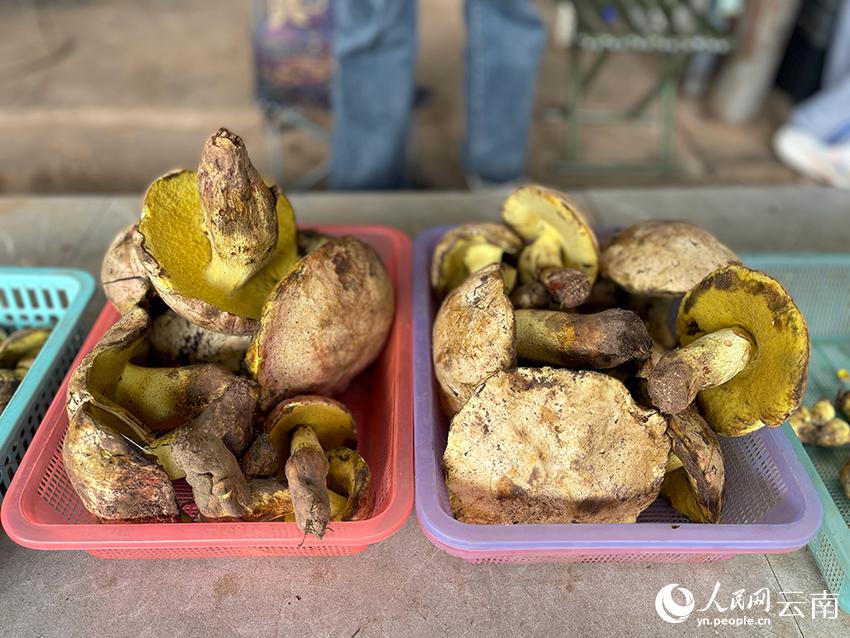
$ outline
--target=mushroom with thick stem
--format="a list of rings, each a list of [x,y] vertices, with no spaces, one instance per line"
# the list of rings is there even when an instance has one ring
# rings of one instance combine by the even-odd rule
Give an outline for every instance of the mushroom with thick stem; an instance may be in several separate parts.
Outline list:
[[[247,478],[272,477],[277,475],[279,469],[280,457],[278,450],[274,445],[266,432],[262,432],[255,437],[254,441],[240,460],[240,466]]]
[[[43,346],[50,334],[50,330],[43,328],[27,328],[13,332],[0,342],[0,368],[14,369],[20,360],[29,356],[35,356]]]
[[[458,521],[477,524],[577,523],[634,522],[639,514],[658,497],[671,447],[665,419],[657,412],[637,405],[621,382],[601,373],[548,368],[521,368],[496,373],[481,384],[452,420],[443,460],[451,507]]]
[[[520,252],[519,263],[520,280],[523,284],[538,280],[545,286],[554,300],[563,308],[577,307],[585,301],[597,276],[599,256],[598,242],[579,207],[564,194],[538,186],[530,185],[516,189],[505,201],[502,210],[502,220],[529,244]]]
[[[806,323],[798,308],[779,282],[767,275],[738,264],[730,264],[711,273],[685,295],[679,309],[677,330],[682,347],[664,355],[649,375],[648,391],[654,405],[664,413],[675,414],[685,409],[695,396],[704,417],[717,433],[728,436],[744,435],[765,426],[777,427],[799,406],[806,384],[809,354],[809,338]]]
[[[340,392],[379,355],[390,332],[394,315],[394,291],[392,282],[378,255],[370,245],[351,237],[332,238],[302,259],[297,266],[271,293],[263,308],[259,324],[246,356],[246,367],[261,387],[261,408],[267,410],[286,397],[309,393],[332,395]]]
[[[232,335],[211,331],[194,324],[169,309],[154,319],[150,331],[151,359],[159,366],[175,366],[202,363],[219,363],[234,372],[239,371],[251,339],[249,335]]]
[[[176,171],[157,179],[146,192],[141,218],[135,235],[139,259],[161,299],[178,314],[201,327],[223,333],[244,335],[254,333],[265,300],[277,283],[291,271],[298,259],[292,207],[283,194],[266,186],[258,177],[239,138],[222,129],[207,142],[198,174],[190,171]]]
[[[508,297],[503,275],[504,266],[495,264],[476,272],[445,298],[433,324],[432,349],[435,372],[440,388],[440,400],[446,414],[451,416],[459,410],[482,381],[496,372],[514,367],[518,356],[543,363],[600,368],[612,367],[630,360],[646,358],[650,353],[651,341],[641,320],[629,311],[611,310],[585,315],[543,310],[514,310]]]
[[[105,254],[101,269],[101,284],[106,296],[120,313],[124,314],[136,306],[146,306],[156,292],[139,258],[139,249],[135,239],[138,225],[134,223],[120,231],[112,241]]]
[[[610,279],[633,296],[633,308],[646,316],[650,335],[664,347],[670,349],[677,345],[675,336],[670,329],[671,303],[683,295],[711,272],[730,263],[739,263],[741,259],[708,231],[685,222],[651,220],[637,223],[616,234],[602,250],[600,266],[603,276]]]
[[[720,521],[725,477],[723,457],[717,436],[699,413],[695,405],[691,405],[680,414],[668,416],[668,434],[672,440],[672,450],[661,492],[676,510],[686,515],[690,520],[700,523],[716,523]]]
[[[471,274],[490,264],[501,262],[505,254],[516,255],[522,248],[522,240],[508,228],[501,224],[488,222],[462,224],[445,233],[436,246],[432,256],[430,277],[432,288],[439,299],[458,286]]]
[[[295,510],[295,518],[301,530],[321,538],[331,517],[330,505],[327,492],[329,463],[324,451],[344,447],[354,448],[357,443],[357,431],[354,417],[343,404],[328,398],[314,395],[290,398],[280,404],[267,416],[265,429],[272,443],[285,461],[285,471]]]

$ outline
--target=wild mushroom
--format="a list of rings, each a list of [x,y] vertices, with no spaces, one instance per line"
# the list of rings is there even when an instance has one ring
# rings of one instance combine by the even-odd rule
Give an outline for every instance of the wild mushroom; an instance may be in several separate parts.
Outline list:
[[[676,510],[686,515],[690,520],[700,523],[717,523],[720,519],[725,479],[723,456],[716,434],[701,416],[695,406],[691,405],[680,414],[668,417],[668,434],[672,440],[671,460],[660,491]]]
[[[597,239],[577,205],[559,192],[532,185],[516,189],[503,203],[502,220],[529,244],[520,252],[519,263],[520,282],[527,283],[539,280],[547,289],[554,300],[564,308],[576,307],[585,301],[597,276],[599,253]]]
[[[254,441],[245,453],[240,461],[240,467],[247,478],[270,477],[277,475],[280,463],[280,455],[278,449],[275,447],[267,433],[263,432],[255,437]]]
[[[850,459],[848,459],[843,465],[840,470],[839,479],[840,484],[847,498],[850,499]]]
[[[140,262],[138,246],[135,239],[138,224],[131,224],[116,235],[107,250],[101,267],[101,283],[106,296],[120,313],[124,314],[137,305],[145,305],[148,300],[156,294],[145,269]]]
[[[286,397],[307,393],[332,395],[340,392],[379,355],[388,336],[394,316],[394,292],[392,283],[378,255],[370,245],[351,237],[333,238],[302,259],[294,270],[273,290],[263,308],[258,327],[246,356],[246,366],[261,388],[261,407],[266,411]]]
[[[806,323],[798,308],[779,282],[765,274],[737,264],[730,264],[711,273],[687,293],[680,306],[677,327],[681,347],[664,355],[649,375],[648,391],[654,405],[667,414],[679,414],[696,398],[706,420],[717,433],[728,436],[741,436],[767,425],[774,427],[780,425],[799,404],[806,384],[809,353],[809,339]]]
[[[477,271],[445,298],[434,321],[432,350],[435,372],[440,388],[440,396],[444,411],[450,416],[458,411],[481,382],[495,372],[515,367],[517,357],[538,362],[587,368],[602,368],[613,367],[629,360],[646,358],[650,353],[651,341],[641,320],[631,312],[617,309],[586,315],[540,310],[514,310],[507,295],[502,265],[494,264]]]
[[[327,495],[329,462],[324,451],[342,447],[355,447],[357,443],[357,431],[354,417],[343,404],[328,398],[319,396],[300,396],[281,402],[266,419],[266,430],[272,443],[285,461],[285,472],[293,503],[296,521],[301,530],[321,538],[331,517],[330,504]]]
[[[678,345],[669,328],[670,304],[674,299],[679,298],[714,270],[731,263],[740,263],[740,258],[710,233],[689,223],[673,221],[644,221],[630,226],[613,237],[601,253],[601,271],[603,276],[611,280],[636,298],[632,302],[644,308],[651,336],[668,350]]]
[[[293,211],[285,196],[268,188],[257,175],[239,137],[222,129],[206,143],[197,175],[189,171],[172,172],[156,180],[145,195],[143,210],[135,237],[139,250],[139,258],[160,298],[177,313],[193,323],[214,331],[240,335],[251,334],[255,329],[264,301],[278,282],[292,270],[298,258]]]
[[[504,254],[516,255],[522,247],[522,240],[508,228],[501,224],[485,222],[462,224],[445,233],[438,243],[433,253],[431,264],[431,286],[438,298],[442,299],[446,294],[459,285],[471,274],[490,264],[501,262]]]
[[[458,521],[479,524],[634,522],[639,514],[656,499],[663,479],[671,446],[665,419],[655,411],[638,406],[621,382],[601,373],[548,368],[499,371],[482,383],[452,420],[443,458],[451,506]]]
[[[14,371],[10,370],[0,369],[0,414],[1,414],[10,401],[14,393],[18,386],[20,381]]]
[[[230,335],[212,331],[198,326],[169,310],[154,319],[151,326],[150,335],[152,358],[157,365],[166,366],[186,365],[200,363],[220,363],[233,372],[239,371],[251,340],[250,336]]]
[[[184,476],[186,472],[171,461],[172,443],[189,431],[217,438],[230,452],[241,453],[250,441],[253,415],[259,391],[252,381],[234,375],[216,364],[201,364],[179,368],[147,368],[142,365],[148,346],[149,317],[144,309],[136,307],[116,322],[74,371],[69,382],[67,408],[71,423],[62,449],[65,467],[73,485],[89,511],[102,518],[117,519],[149,518],[151,510],[140,501],[150,498],[162,516],[171,516],[170,499],[173,495],[169,481]],[[157,439],[154,430],[176,429]]]
[[[6,337],[0,344],[0,368],[9,369],[14,369],[22,358],[29,356],[35,356],[49,337],[50,330],[41,328],[19,329]]]

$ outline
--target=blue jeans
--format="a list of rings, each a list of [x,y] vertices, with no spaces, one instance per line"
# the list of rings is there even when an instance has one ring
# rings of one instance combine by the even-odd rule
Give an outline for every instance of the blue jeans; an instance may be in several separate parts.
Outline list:
[[[828,53],[823,78],[823,89],[797,106],[792,115],[792,123],[808,132],[826,144],[838,144],[850,140],[850,0],[844,0],[840,8],[831,46]]]
[[[416,38],[416,0],[339,0],[334,5],[335,28],[334,45],[337,67],[331,89],[334,120],[329,182],[332,189],[382,189],[403,187],[406,181],[406,148],[412,113],[417,42]],[[465,0],[467,39],[465,54],[466,129],[463,147],[465,170],[488,182],[505,182],[522,176],[524,170],[537,72],[545,41],[545,28],[531,0]]]

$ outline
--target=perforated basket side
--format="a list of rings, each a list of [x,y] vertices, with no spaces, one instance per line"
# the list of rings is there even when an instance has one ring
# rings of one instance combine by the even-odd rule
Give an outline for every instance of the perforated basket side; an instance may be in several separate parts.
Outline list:
[[[0,269],[0,325],[14,329],[47,327],[53,330],[12,399],[0,417],[0,501],[4,495],[52,399],[83,340],[84,333],[79,321],[94,291],[94,279],[83,271],[5,267]]]
[[[850,294],[850,255],[798,254],[761,254],[744,257],[747,264],[769,273],[778,279],[793,297],[807,321],[812,342],[808,384],[804,402],[809,405],[820,398],[833,398],[841,384],[835,376],[839,368],[850,368],[850,305],[846,302]],[[821,530],[809,545],[829,590],[838,596],[839,606],[850,614],[850,502],[837,479],[840,469],[850,458],[850,448],[820,448],[801,445],[789,426],[785,424],[784,429],[794,450],[813,482],[824,507],[824,520]]]

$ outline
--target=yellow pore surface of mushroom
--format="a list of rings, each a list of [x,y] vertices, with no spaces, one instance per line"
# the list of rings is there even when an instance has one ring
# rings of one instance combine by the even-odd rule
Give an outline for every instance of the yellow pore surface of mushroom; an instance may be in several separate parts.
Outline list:
[[[295,237],[295,226],[293,210],[287,198],[280,193],[277,198],[278,240],[274,252],[264,267],[240,287],[235,289],[217,284],[207,276],[207,268],[212,259],[212,250],[204,228],[196,172],[180,171],[159,178],[151,186],[146,194],[139,229],[143,260],[153,283],[164,299],[179,314],[187,316],[187,305],[190,312],[189,320],[198,321],[200,311],[192,312],[194,306],[205,305],[230,314],[254,320],[259,319],[265,299],[277,283],[291,271],[298,259]],[[205,322],[200,322],[206,327],[216,328]]]
[[[749,362],[744,369],[724,384],[700,391],[697,400],[705,419],[718,434],[729,436],[744,435],[765,426],[778,427],[800,403],[806,385],[809,354],[809,337],[805,320],[789,295],[776,280],[765,274],[740,265],[733,264],[717,270],[704,279],[683,298],[677,321],[677,328],[681,344],[686,345],[705,335],[725,328],[736,327],[745,329],[754,342]]]
[[[599,249],[595,235],[577,205],[560,192],[532,185],[518,188],[504,201],[502,214],[504,221],[530,245],[525,248],[521,257],[521,275],[525,283],[537,277],[537,269],[548,267],[560,267],[575,268],[584,271],[592,283],[596,280],[599,260]]]

